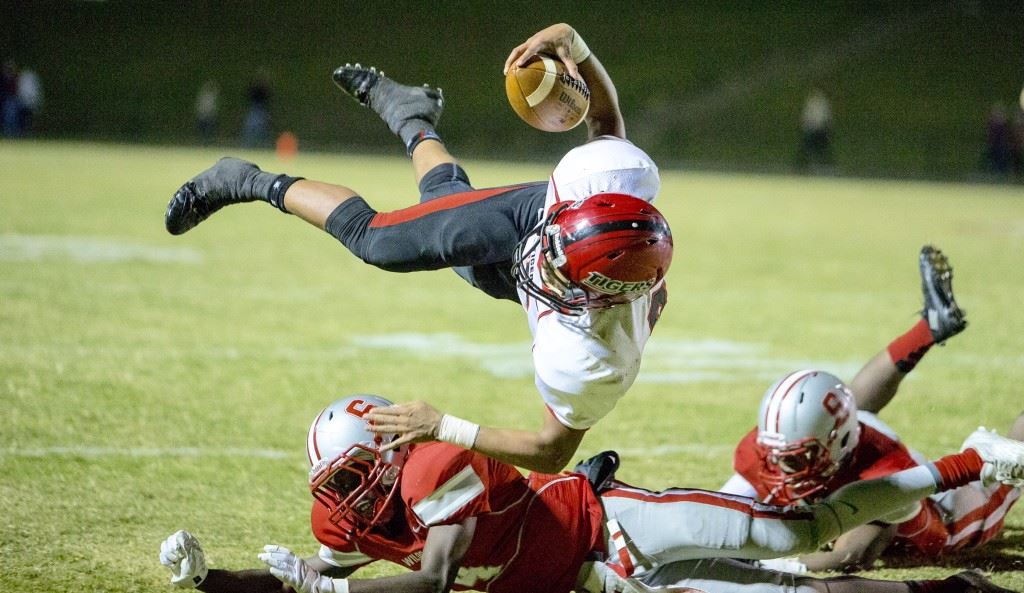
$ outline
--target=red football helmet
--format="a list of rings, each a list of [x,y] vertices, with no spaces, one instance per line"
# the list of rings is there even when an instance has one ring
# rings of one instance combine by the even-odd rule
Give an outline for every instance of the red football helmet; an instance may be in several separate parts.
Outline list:
[[[804,370],[789,374],[771,386],[763,397],[759,413],[757,440],[763,460],[761,477],[772,490],[770,503],[787,504],[816,495],[826,487],[830,479],[850,460],[859,440],[860,431],[855,398],[847,386],[836,376],[822,371]]]
[[[665,277],[671,262],[673,251],[672,235],[667,221],[652,204],[630,195],[606,193],[594,195],[580,201],[555,204],[533,232],[521,241],[514,255],[513,275],[522,290],[561,313],[578,315],[589,309],[599,309],[630,302],[645,294]],[[534,264],[540,267],[541,283],[534,281],[531,268]],[[541,261],[536,261],[535,253],[540,253]]]
[[[391,502],[398,489],[400,473],[409,448],[405,446],[382,453],[379,449],[384,443],[393,439],[396,435],[379,435],[368,430],[365,414],[375,407],[390,406],[392,402],[375,395],[356,395],[338,400],[325,408],[312,423],[307,436],[307,453],[310,464],[309,483],[313,496],[331,511],[330,522],[359,538],[375,526],[388,520],[394,511]]]

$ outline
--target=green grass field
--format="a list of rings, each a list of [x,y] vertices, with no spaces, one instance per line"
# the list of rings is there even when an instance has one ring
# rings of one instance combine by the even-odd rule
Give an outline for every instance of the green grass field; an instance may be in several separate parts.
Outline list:
[[[280,543],[306,554],[317,550],[309,530],[304,441],[309,421],[326,402],[357,391],[375,392],[397,400],[422,398],[476,421],[525,428],[538,426],[543,412],[531,378],[528,330],[520,308],[476,293],[450,272],[393,275],[363,265],[327,235],[259,203],[230,208],[182,238],[163,231],[163,210],[175,187],[221,155],[211,151],[109,145],[1,142],[0,152],[0,591],[170,591],[156,555],[162,538],[183,527],[200,537],[212,567],[249,568],[264,543]],[[587,435],[579,456],[614,447],[624,454],[623,478],[638,485],[716,487],[730,475],[731,446],[754,423],[759,397],[776,376],[804,365],[824,366],[849,379],[861,364],[914,323],[920,304],[916,257],[922,243],[936,242],[956,265],[956,292],[972,323],[967,332],[931,352],[883,415],[911,445],[933,457],[954,450],[979,423],[1004,430],[1024,405],[1024,191],[1006,187],[727,175],[665,170],[659,206],[672,223],[677,247],[668,307],[648,347],[641,378],[613,414]],[[410,205],[416,197],[406,160],[319,154],[282,165],[269,153],[240,153],[269,169],[350,184],[381,210]],[[996,583],[1024,589],[1024,510],[1013,509],[1001,539],[937,568],[884,567],[869,574],[881,578],[923,578],[974,566],[993,571]],[[480,187],[546,177],[548,167],[472,161],[465,165]]]

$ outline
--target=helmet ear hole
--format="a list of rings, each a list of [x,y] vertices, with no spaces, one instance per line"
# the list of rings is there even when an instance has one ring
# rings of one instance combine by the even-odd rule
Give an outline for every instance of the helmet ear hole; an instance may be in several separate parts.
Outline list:
[[[618,251],[608,254],[608,259],[613,261],[619,259],[623,254],[624,256],[624,251]]]
[[[841,447],[846,447],[849,441],[850,435],[848,431],[842,438],[840,443]]]

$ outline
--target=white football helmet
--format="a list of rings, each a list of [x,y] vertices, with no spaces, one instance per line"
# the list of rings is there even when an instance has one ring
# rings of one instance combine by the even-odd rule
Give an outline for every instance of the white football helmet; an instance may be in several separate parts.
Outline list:
[[[771,502],[788,504],[819,492],[848,459],[858,442],[860,432],[854,395],[837,376],[822,371],[803,370],[789,374],[770,387],[764,395],[760,406],[757,439],[763,456],[762,477],[772,489]]]
[[[337,400],[320,412],[310,427],[307,438],[307,454],[310,465],[309,484],[313,496],[331,511],[330,520],[344,530],[358,537],[391,517],[391,500],[397,492],[402,465],[408,452],[408,445],[382,453],[379,449],[384,443],[394,439],[396,435],[381,435],[370,431],[364,416],[375,407],[391,406],[392,402],[379,396],[360,394]]]

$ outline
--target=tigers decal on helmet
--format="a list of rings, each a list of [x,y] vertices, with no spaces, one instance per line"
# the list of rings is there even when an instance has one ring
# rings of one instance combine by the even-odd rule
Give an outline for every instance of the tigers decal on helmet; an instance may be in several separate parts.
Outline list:
[[[594,195],[582,200],[555,204],[533,232],[521,241],[515,252],[513,274],[520,289],[556,310],[568,314],[581,314],[588,309],[598,309],[630,302],[646,294],[666,276],[673,254],[672,234],[667,221],[652,204],[630,195],[609,193]],[[540,282],[534,278],[533,265],[539,268]]]

